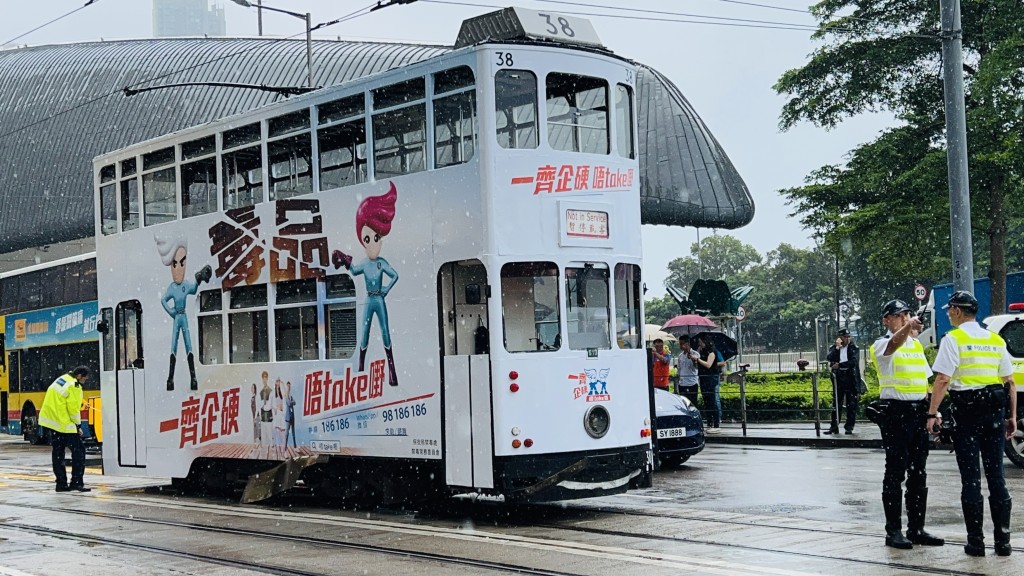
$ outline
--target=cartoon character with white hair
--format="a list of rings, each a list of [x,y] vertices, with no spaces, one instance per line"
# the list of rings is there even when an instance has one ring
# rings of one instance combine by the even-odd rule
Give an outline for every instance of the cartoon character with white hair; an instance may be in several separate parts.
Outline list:
[[[162,305],[173,321],[170,354],[170,362],[167,383],[167,390],[174,390],[174,376],[179,335],[183,336],[191,378],[190,383],[192,391],[198,388],[190,335],[186,312],[187,296],[196,294],[200,283],[209,281],[212,275],[212,268],[207,265],[194,275],[194,279],[185,279],[185,263],[187,255],[187,240],[181,237],[171,239],[154,237],[163,264],[171,268],[172,283],[167,288],[161,300]]]

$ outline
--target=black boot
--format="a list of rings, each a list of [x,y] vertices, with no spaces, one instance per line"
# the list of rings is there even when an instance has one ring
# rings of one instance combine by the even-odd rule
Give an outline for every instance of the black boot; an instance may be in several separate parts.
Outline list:
[[[170,357],[168,378],[167,379],[167,391],[173,391],[174,387],[174,376],[175,370],[176,358],[175,354],[171,354]]]
[[[363,372],[364,370],[366,352],[366,348],[360,348],[359,353],[358,372]]]
[[[908,490],[906,499],[908,522],[908,526],[906,537],[914,544],[930,546],[944,546],[944,539],[932,535],[924,530],[925,516],[926,510],[928,489],[924,488],[919,495],[912,496]]]
[[[396,371],[393,357],[392,350],[389,346],[385,350],[389,366],[389,384],[392,386],[398,386],[397,374]]]
[[[1012,504],[1012,498],[1008,498],[1004,500],[997,500],[991,497],[989,499],[991,513],[994,525],[994,535],[995,551],[998,556],[1010,556],[1012,551],[1010,543],[1010,516]]]
[[[967,531],[967,543],[964,547],[965,553],[971,556],[981,557],[985,556],[983,524],[984,501],[980,499],[976,501],[962,501],[962,506],[965,523]]]
[[[188,353],[187,359],[190,372],[190,384],[191,390],[198,390],[198,385],[196,376],[194,360],[194,356],[192,353]]]
[[[905,537],[902,532],[902,507],[901,496],[899,493],[887,495],[883,493],[883,508],[886,520],[885,530],[886,532],[885,545],[891,547],[899,549],[910,549],[913,547],[912,542]]]

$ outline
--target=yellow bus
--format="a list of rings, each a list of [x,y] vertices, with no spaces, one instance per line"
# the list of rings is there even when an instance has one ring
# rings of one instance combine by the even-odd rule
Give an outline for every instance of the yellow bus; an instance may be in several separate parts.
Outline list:
[[[96,374],[99,368],[98,315],[96,296],[95,252],[76,256],[0,274],[0,431],[13,435],[23,435],[29,442],[45,442],[46,438],[37,425],[37,418],[46,389],[53,380],[78,365],[87,365]],[[93,377],[85,385],[87,408],[83,413],[85,423],[100,421],[97,417],[99,389],[98,377]],[[90,426],[88,436],[99,436],[102,432]]]

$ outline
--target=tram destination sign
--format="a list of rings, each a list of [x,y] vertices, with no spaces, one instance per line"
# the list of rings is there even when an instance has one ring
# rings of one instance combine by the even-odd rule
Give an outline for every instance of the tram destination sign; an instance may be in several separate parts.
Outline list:
[[[455,48],[487,42],[497,42],[515,40],[542,40],[567,44],[579,44],[600,47],[604,47],[590,21],[586,19],[547,11],[538,11],[517,7],[511,7],[463,21],[456,43]]]

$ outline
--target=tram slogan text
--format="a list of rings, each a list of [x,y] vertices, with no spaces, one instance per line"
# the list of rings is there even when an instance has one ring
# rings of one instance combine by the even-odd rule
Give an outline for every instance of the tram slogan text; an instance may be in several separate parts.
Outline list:
[[[545,193],[557,193],[602,190],[608,191],[625,190],[630,188],[634,182],[634,169],[614,169],[604,166],[563,164],[559,166],[548,165],[540,166],[534,176],[515,177],[510,181],[513,185],[534,183],[534,195]]]
[[[226,211],[227,220],[219,222],[208,230],[211,243],[210,253],[218,259],[216,274],[222,281],[222,288],[229,289],[242,283],[250,285],[258,282],[264,268],[269,265],[271,283],[291,280],[321,278],[325,275],[329,262],[327,238],[323,234],[323,221],[318,200],[296,199],[285,199],[276,201],[275,227],[277,232],[268,245],[260,236],[260,218],[256,216],[254,206],[237,208]],[[265,252],[269,252],[269,263],[264,260]]]
[[[181,405],[181,412],[179,418],[160,422],[160,432],[166,432],[178,428],[180,432],[180,441],[179,448],[198,445],[239,432],[238,422],[240,389],[236,387],[228,390],[207,392],[200,397],[190,395]]]
[[[303,407],[303,415],[307,417],[315,416],[367,400],[381,397],[383,393],[383,385],[385,377],[385,359],[370,361],[368,372],[353,374],[351,366],[346,367],[344,377],[333,379],[330,371],[316,371],[306,374]]]
[[[573,385],[573,398],[577,399],[585,397],[587,402],[593,402],[610,401],[611,397],[607,389],[607,378],[611,368],[605,368],[603,369],[585,369],[581,372],[577,374],[571,374],[567,377]]]

